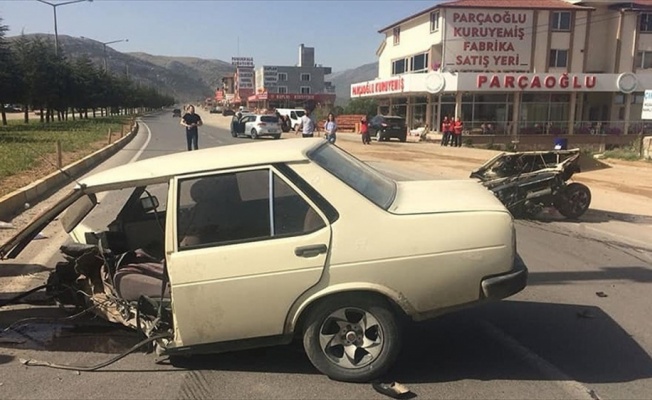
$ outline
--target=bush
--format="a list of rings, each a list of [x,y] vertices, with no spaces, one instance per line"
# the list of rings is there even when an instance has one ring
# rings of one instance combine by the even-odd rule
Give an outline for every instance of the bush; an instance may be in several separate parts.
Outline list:
[[[617,148],[610,150],[605,151],[603,154],[603,158],[608,158],[624,160],[629,161],[637,161],[641,159],[640,154],[638,150],[632,147],[626,147],[622,148]]]

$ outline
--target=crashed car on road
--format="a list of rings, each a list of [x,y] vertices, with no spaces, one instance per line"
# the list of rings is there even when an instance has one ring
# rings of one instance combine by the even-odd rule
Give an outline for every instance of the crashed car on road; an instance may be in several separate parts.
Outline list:
[[[61,247],[67,261],[59,263],[49,277],[50,290],[61,303],[86,308],[109,320],[138,330],[154,340],[157,353],[171,356],[218,352],[288,343],[301,336],[307,356],[318,370],[332,378],[347,381],[369,381],[384,373],[398,356],[403,339],[401,325],[405,316],[418,322],[459,308],[514,295],[526,286],[527,270],[517,253],[513,218],[503,205],[481,185],[471,180],[395,182],[322,138],[240,144],[152,158],[104,171],[83,179],[71,193],[0,248],[2,258],[13,258],[51,221],[66,210],[59,220],[76,243]],[[92,217],[99,209],[121,203],[118,210],[100,213],[106,219]],[[92,224],[107,224],[99,229]]]
[[[578,182],[566,183],[575,173],[580,172],[580,149],[571,150],[535,151],[499,154],[471,173],[470,177],[478,179],[500,199],[515,217],[534,217],[545,207],[554,207],[564,216],[568,218],[578,218],[588,210],[591,200],[591,194],[589,188]]]

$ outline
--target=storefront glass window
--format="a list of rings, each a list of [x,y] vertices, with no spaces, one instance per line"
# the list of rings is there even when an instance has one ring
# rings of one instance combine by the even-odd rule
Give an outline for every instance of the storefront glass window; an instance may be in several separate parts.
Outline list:
[[[534,94],[530,93],[523,95],[522,99],[520,115],[519,131],[524,134],[559,134],[566,133],[568,125],[570,94]]]

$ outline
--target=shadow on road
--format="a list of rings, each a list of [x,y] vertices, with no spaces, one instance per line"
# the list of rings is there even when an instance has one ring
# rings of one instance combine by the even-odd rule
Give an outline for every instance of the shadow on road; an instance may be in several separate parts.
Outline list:
[[[555,378],[546,375],[535,365],[523,362],[518,350],[505,345],[505,340],[486,328],[481,321],[485,320],[535,354],[575,380],[590,383],[603,383],[626,382],[652,377],[652,361],[644,349],[608,315],[599,308],[591,306],[508,301],[504,301],[445,316],[439,319],[417,325],[411,332],[399,362],[392,372],[392,378],[407,383],[447,382],[469,379],[486,381],[493,380],[550,380]]]
[[[0,278],[20,276],[21,275],[35,274],[38,273],[51,270],[52,269],[38,264],[8,264],[2,263],[0,266]]]
[[[560,214],[556,209],[550,207],[543,210],[533,218],[524,219],[544,223],[558,222],[581,223],[604,223],[612,221],[617,221],[638,224],[652,224],[652,216],[616,212],[597,209],[589,209],[580,217],[576,219],[569,219]]]
[[[402,354],[386,378],[406,383],[431,383],[467,380],[523,380],[544,381],[558,379],[523,356],[523,348],[554,366],[572,379],[588,383],[604,383],[627,382],[652,377],[652,361],[644,349],[608,315],[599,308],[593,306],[511,301],[493,303],[447,315],[431,321],[411,325],[407,328]],[[32,326],[17,337],[26,340],[21,344],[3,344],[0,340],[0,347],[11,348],[17,358],[21,349],[53,351],[96,352],[118,354],[140,340],[135,333],[115,326],[67,328],[54,324]],[[195,370],[299,374],[304,375],[318,374],[303,351],[300,341],[290,345],[212,355],[172,358],[172,367]],[[9,310],[13,315],[0,314],[1,327],[9,321],[48,311],[44,308],[23,310]],[[0,363],[12,361],[0,358]],[[157,358],[151,354],[153,364]]]

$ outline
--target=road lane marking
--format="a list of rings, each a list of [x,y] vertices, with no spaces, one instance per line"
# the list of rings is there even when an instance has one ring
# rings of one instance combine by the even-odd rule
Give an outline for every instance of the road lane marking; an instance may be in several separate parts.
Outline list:
[[[140,119],[138,119],[138,122],[143,124],[143,125],[146,129],[148,133],[147,139],[143,145],[130,161],[129,163],[132,163],[137,160],[144,151],[149,144],[150,141],[152,136],[151,131],[147,124]]]
[[[529,349],[490,322],[482,319],[481,323],[485,332],[504,347],[508,349],[536,370],[540,372],[547,378],[559,384],[569,394],[570,398],[576,399],[595,400],[601,400],[596,392],[577,381],[573,379],[558,368]]]

